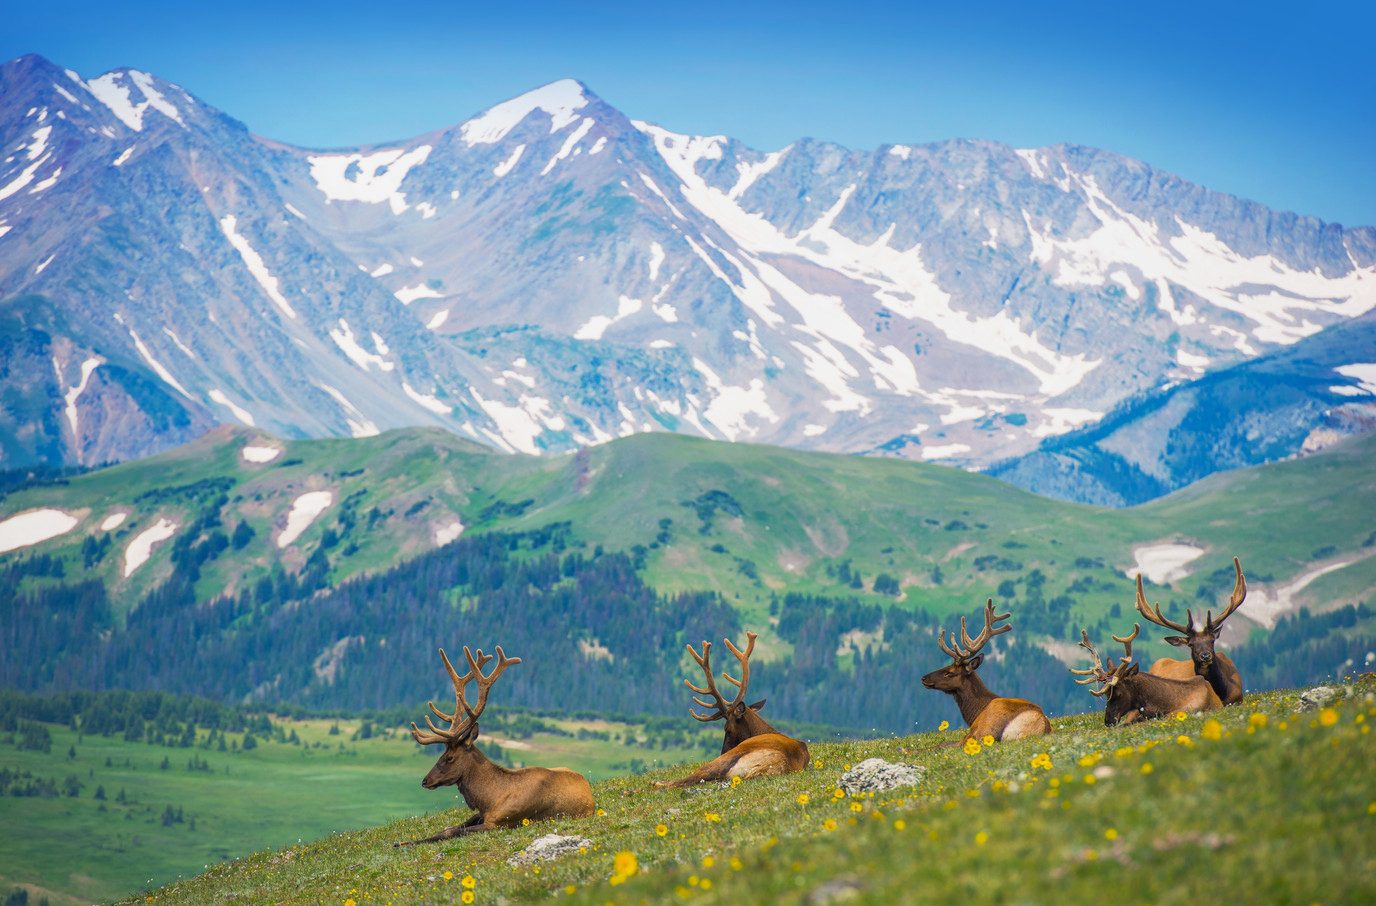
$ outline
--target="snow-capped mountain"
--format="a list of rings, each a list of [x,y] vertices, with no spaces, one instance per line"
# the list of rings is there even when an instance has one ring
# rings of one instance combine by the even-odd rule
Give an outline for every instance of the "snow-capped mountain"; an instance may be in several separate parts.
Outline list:
[[[178,87],[133,69],[88,79],[31,55],[0,67],[0,345],[1,467],[40,461],[92,462],[140,455],[181,442],[215,423],[240,422],[290,436],[367,434],[401,425],[436,424],[512,452],[561,450],[637,431],[665,430],[837,451],[884,452],[978,466],[1030,452],[1044,439],[1092,422],[1132,395],[1275,350],[1376,307],[1376,229],[1347,229],[1209,191],[1115,154],[1078,147],[1019,149],[973,140],[857,151],[807,139],[765,154],[726,137],[687,136],[626,117],[576,81],[562,80],[500,104],[453,128],[386,145],[333,151],[303,150],[259,137]]]

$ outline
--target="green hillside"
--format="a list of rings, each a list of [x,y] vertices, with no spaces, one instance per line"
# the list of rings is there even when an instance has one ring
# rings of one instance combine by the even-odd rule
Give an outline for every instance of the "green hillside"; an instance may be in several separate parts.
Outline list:
[[[611,780],[593,786],[600,814],[403,849],[390,846],[463,819],[465,809],[339,835],[222,865],[128,901],[191,904],[238,902],[369,904],[454,902],[470,882],[476,903],[531,901],[553,896],[570,903],[717,902],[817,903],[849,893],[856,902],[1090,902],[1108,895],[1131,902],[1186,904],[1221,898],[1231,902],[1369,903],[1376,899],[1376,868],[1370,844],[1376,813],[1376,776],[1367,768],[1376,751],[1369,725],[1376,716],[1376,696],[1369,678],[1322,711],[1298,711],[1295,693],[1272,693],[1221,712],[1106,729],[1098,713],[1058,720],[1051,737],[995,745],[972,755],[952,744],[954,732],[814,746],[811,769],[799,774],[685,791],[654,790],[648,780],[676,775],[679,769]],[[926,769],[921,785],[858,799],[834,794],[847,766],[869,756],[918,764]],[[505,860],[535,838],[555,830],[589,837],[589,851],[530,869],[511,868]]]
[[[1127,511],[1093,508],[1040,498],[984,476],[937,465],[720,443],[666,434],[637,435],[567,456],[536,459],[495,453],[436,430],[406,430],[358,440],[267,441],[247,431],[223,429],[172,453],[14,492],[0,499],[0,519],[38,507],[59,507],[82,521],[60,538],[0,557],[0,567],[36,552],[64,559],[68,575],[97,575],[106,583],[118,610],[127,610],[171,572],[168,542],[126,580],[122,552],[133,537],[165,516],[181,527],[212,510],[227,537],[243,522],[253,537],[203,571],[197,593],[206,599],[247,586],[278,566],[298,572],[317,551],[326,559],[331,583],[391,565],[435,546],[436,532],[460,519],[467,533],[528,529],[565,521],[588,548],[635,551],[647,582],[663,591],[719,589],[758,623],[774,593],[853,595],[923,607],[937,614],[966,612],[1002,585],[1040,569],[1050,593],[1075,587],[1069,621],[1132,601],[1126,575],[1140,546],[1180,540],[1204,548],[1182,578],[1156,596],[1214,605],[1231,555],[1241,556],[1255,592],[1280,587],[1311,570],[1339,565],[1293,599],[1319,608],[1361,599],[1375,588],[1371,512],[1376,501],[1376,438],[1358,439],[1317,456],[1215,476],[1169,497]],[[334,500],[299,539],[280,550],[274,542],[297,495],[329,490]],[[266,442],[284,450],[274,463],[250,464],[239,455],[246,444]],[[89,569],[83,567],[82,542],[109,536]],[[119,510],[130,514],[112,533],[99,530],[101,520]]]

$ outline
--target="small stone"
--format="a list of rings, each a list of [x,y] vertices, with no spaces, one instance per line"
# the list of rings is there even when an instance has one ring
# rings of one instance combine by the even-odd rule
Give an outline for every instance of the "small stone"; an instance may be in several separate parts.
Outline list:
[[[591,848],[592,840],[583,837],[553,834],[548,834],[533,841],[526,847],[507,860],[507,864],[517,867],[525,867],[541,861],[552,861],[566,855],[578,852],[580,848]]]
[[[1325,706],[1339,695],[1338,691],[1330,686],[1315,686],[1300,695],[1300,710],[1315,710]]]
[[[816,888],[807,895],[805,902],[810,906],[824,906],[828,904],[850,901],[859,898],[865,888],[863,882],[853,877],[841,877],[829,881]],[[870,759],[875,762],[880,759]]]
[[[839,785],[847,794],[853,796],[860,793],[876,793],[907,786],[915,786],[921,782],[925,769],[919,766],[888,762],[878,758],[871,758],[857,764],[840,778]]]

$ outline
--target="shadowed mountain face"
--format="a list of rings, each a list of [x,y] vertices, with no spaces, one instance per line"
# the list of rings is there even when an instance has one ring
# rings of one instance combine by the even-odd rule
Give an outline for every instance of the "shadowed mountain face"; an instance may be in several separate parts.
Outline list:
[[[688,137],[627,118],[576,81],[560,81],[498,105],[456,127],[387,146],[316,152],[261,139],[179,87],[132,69],[88,79],[30,55],[0,68],[0,398],[0,466],[132,458],[170,447],[222,422],[250,425],[287,436],[359,436],[405,425],[437,425],[503,450],[558,451],[634,432],[664,430],[833,451],[885,453],[983,466],[1031,452],[1042,440],[1094,422],[1127,399],[1281,349],[1376,307],[1376,230],[1343,228],[1208,191],[1112,153],[1067,146],[1030,150],[968,140],[857,151],[808,139],[766,154],[724,137]],[[1339,381],[1370,397],[1372,381]]]

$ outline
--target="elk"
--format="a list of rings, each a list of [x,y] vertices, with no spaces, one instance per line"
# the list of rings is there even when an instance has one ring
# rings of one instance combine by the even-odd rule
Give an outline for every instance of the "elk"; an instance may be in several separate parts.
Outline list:
[[[557,817],[584,817],[593,813],[594,802],[589,782],[582,775],[565,768],[530,767],[514,770],[495,765],[475,745],[479,731],[478,720],[487,704],[491,687],[508,667],[522,662],[520,658],[507,658],[500,645],[496,647],[497,665],[486,675],[482,670],[493,658],[478,649],[475,655],[466,645],[463,650],[469,670],[460,676],[441,647],[438,651],[455,689],[456,702],[453,713],[445,713],[431,701],[426,703],[434,715],[451,726],[441,730],[425,715],[430,732],[421,731],[413,721],[411,729],[414,740],[423,745],[442,743],[446,749],[420,783],[427,790],[456,784],[466,804],[477,812],[464,824],[448,827],[433,835],[396,846],[438,841],[482,831],[521,825],[523,819],[538,820]],[[476,682],[479,690],[476,706],[470,706],[464,692],[469,682]]]
[[[1239,559],[1234,557],[1236,580],[1229,604],[1216,622],[1210,610],[1202,627],[1196,628],[1191,611],[1187,609],[1187,621],[1183,624],[1172,621],[1162,615],[1159,603],[1153,608],[1149,607],[1143,589],[1142,576],[1138,574],[1136,585],[1136,608],[1145,619],[1165,628],[1186,634],[1182,636],[1167,636],[1163,640],[1174,646],[1189,648],[1191,659],[1160,658],[1153,663],[1149,672],[1154,675],[1177,679],[1185,679],[1197,675],[1206,679],[1225,706],[1242,701],[1244,691],[1239,671],[1228,656],[1214,649],[1224,621],[1244,602],[1247,590]]]
[[[809,765],[810,754],[806,743],[781,734],[758,714],[765,704],[763,699],[752,704],[744,703],[750,678],[749,659],[754,649],[757,633],[747,632],[747,648],[742,652],[728,639],[723,640],[740,665],[740,680],[723,671],[722,677],[737,687],[735,698],[729,702],[717,690],[710,661],[711,642],[703,641],[701,655],[689,644],[687,650],[705,674],[706,687],[698,687],[689,680],[683,681],[688,688],[699,695],[711,696],[711,702],[694,697],[692,701],[709,711],[703,715],[690,707],[690,712],[695,719],[705,722],[723,719],[725,731],[721,755],[684,777],[673,781],[657,781],[656,787],[680,788],[739,776],[743,779],[802,771]]]
[[[1192,675],[1187,679],[1173,679],[1140,672],[1138,664],[1132,660],[1132,644],[1140,630],[1140,624],[1135,624],[1132,633],[1126,637],[1112,636],[1113,640],[1124,645],[1125,653],[1116,664],[1110,658],[1106,668],[1083,628],[1080,646],[1086,649],[1094,661],[1085,669],[1070,669],[1072,673],[1086,678],[1074,681],[1080,685],[1100,684],[1098,688],[1089,690],[1096,696],[1106,696],[1105,726],[1131,723],[1144,719],[1157,718],[1178,712],[1210,711],[1221,707],[1220,699],[1208,682],[1201,677]]]
[[[992,637],[1011,631],[1011,624],[995,625],[1011,617],[1011,613],[995,615],[993,600],[988,599],[984,613],[985,627],[974,639],[969,636],[964,616],[960,619],[961,638],[957,640],[953,631],[950,645],[946,641],[944,628],[937,631],[937,639],[940,649],[952,658],[951,665],[922,676],[922,685],[953,696],[969,729],[966,738],[983,739],[986,735],[998,740],[1010,740],[1043,735],[1051,732],[1050,722],[1039,706],[1025,699],[1000,697],[991,692],[978,677],[977,671],[983,660],[981,650]]]

